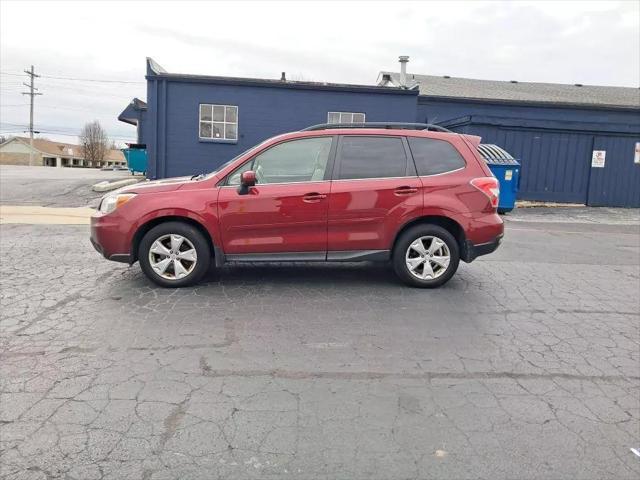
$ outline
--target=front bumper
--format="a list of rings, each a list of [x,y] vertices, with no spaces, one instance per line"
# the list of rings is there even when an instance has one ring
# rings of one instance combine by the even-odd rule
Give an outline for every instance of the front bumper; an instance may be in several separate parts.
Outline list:
[[[503,239],[504,234],[500,234],[493,240],[489,242],[480,244],[474,244],[470,241],[466,240],[466,247],[462,253],[461,257],[465,262],[469,263],[476,259],[476,258],[480,256],[489,254],[495,251],[500,245]]]
[[[100,213],[96,213],[91,218],[91,228],[90,241],[94,248],[106,259],[119,262],[132,264],[132,257],[129,251],[129,243],[127,242],[126,235],[122,232],[120,224],[116,219]]]

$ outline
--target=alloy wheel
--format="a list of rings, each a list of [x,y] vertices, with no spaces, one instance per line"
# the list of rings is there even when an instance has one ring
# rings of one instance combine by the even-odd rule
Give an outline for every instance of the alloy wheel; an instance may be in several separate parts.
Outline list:
[[[435,236],[422,236],[413,241],[409,246],[406,252],[405,259],[407,268],[412,275],[421,280],[430,280],[438,278],[445,273],[449,265],[451,258],[451,253],[446,243],[441,239]]]
[[[154,241],[149,250],[149,262],[154,272],[161,277],[168,280],[177,280],[187,277],[195,268],[197,261],[197,253],[193,244],[186,237],[175,234],[168,234],[160,237]]]

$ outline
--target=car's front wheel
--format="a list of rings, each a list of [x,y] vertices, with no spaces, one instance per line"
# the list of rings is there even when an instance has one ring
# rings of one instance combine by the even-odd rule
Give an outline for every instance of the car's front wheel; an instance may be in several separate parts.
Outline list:
[[[178,288],[192,285],[198,282],[210,268],[211,254],[208,242],[202,233],[192,225],[180,222],[166,222],[154,227],[145,234],[139,246],[138,257],[142,270],[149,279],[160,286]]]
[[[399,278],[409,285],[424,288],[433,288],[441,286],[453,276],[459,266],[459,248],[456,240],[450,232],[440,226],[424,224],[412,227],[402,234],[396,243],[393,253],[393,263],[394,269]]]

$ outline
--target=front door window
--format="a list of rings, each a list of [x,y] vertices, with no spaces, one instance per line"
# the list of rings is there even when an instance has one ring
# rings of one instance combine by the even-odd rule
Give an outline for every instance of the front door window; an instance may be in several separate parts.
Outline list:
[[[319,181],[324,180],[332,141],[332,137],[315,137],[290,141],[278,144],[259,154],[236,170],[229,176],[228,185],[239,185],[241,172],[252,170],[256,172],[257,184],[292,183]]]

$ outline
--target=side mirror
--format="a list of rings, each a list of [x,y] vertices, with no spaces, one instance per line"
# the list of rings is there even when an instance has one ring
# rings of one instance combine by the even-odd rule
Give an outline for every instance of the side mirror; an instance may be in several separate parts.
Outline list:
[[[240,180],[240,185],[238,188],[238,193],[241,195],[245,195],[249,193],[249,188],[256,184],[256,175],[255,171],[250,170],[242,173]]]

